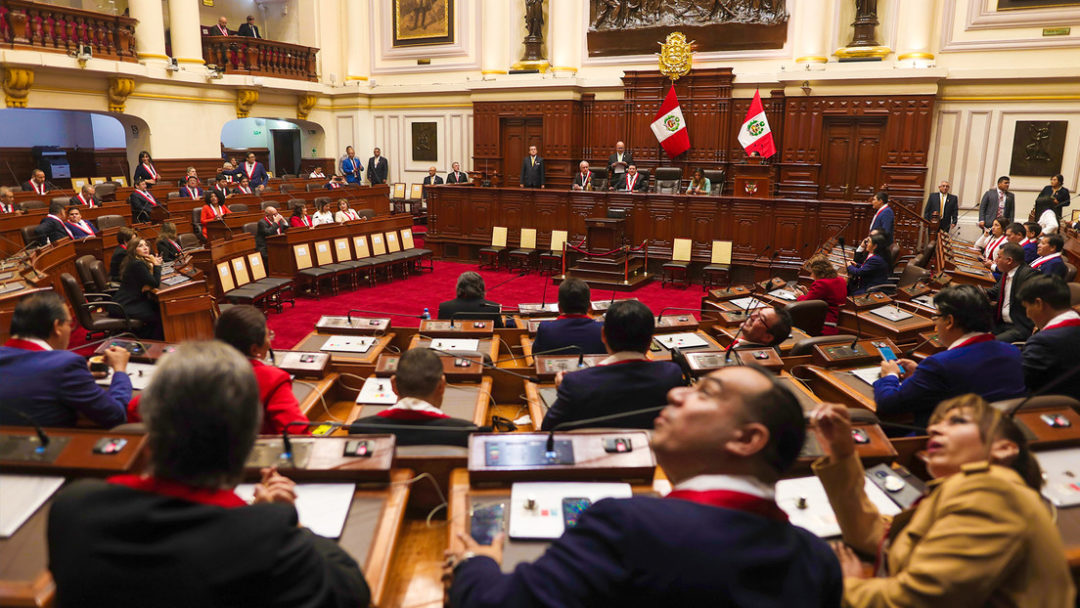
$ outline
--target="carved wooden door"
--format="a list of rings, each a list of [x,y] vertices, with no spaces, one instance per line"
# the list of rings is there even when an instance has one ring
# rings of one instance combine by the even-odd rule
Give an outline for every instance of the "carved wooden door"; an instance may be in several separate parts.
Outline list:
[[[871,197],[878,187],[881,161],[881,141],[885,132],[885,121],[881,119],[826,119],[824,130],[824,143],[822,147],[822,175],[820,196],[824,198],[848,200],[863,200]]]
[[[537,146],[539,155],[544,156],[542,141],[543,118],[502,118],[500,127],[501,135],[500,139],[501,153],[503,161],[503,185],[509,187],[516,187],[520,182],[520,171],[524,157],[528,155],[528,148],[532,145]]]

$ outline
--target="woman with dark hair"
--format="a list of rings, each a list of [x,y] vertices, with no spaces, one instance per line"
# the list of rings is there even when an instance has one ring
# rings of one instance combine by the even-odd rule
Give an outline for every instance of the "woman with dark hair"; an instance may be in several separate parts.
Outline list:
[[[200,213],[200,222],[202,226],[202,233],[204,238],[208,239],[208,224],[222,218],[230,212],[228,208],[222,204],[218,195],[215,189],[207,192],[204,198],[204,204]]]
[[[136,333],[143,338],[160,340],[164,338],[161,319],[158,304],[152,296],[160,285],[162,257],[151,254],[149,245],[146,240],[135,236],[127,245],[128,254],[124,260],[120,272],[120,286],[113,299],[122,306],[127,317],[143,321],[144,328]],[[110,313],[118,317],[123,316],[117,309]]]
[[[313,227],[312,221],[307,213],[306,204],[302,202],[298,202],[292,205],[292,213],[289,222],[291,227]]]
[[[1050,198],[1052,202],[1049,207],[1055,214],[1057,219],[1060,220],[1062,216],[1062,207],[1070,205],[1070,192],[1063,184],[1064,180],[1063,175],[1059,174],[1050,177],[1050,184],[1042,189],[1036,198],[1037,205],[1039,200],[1046,198]],[[1037,220],[1040,216],[1038,211],[1033,219]]]
[[[983,259],[993,261],[998,248],[1007,241],[1006,231],[1009,221],[1001,216],[994,219],[990,227],[984,230],[983,235],[978,238],[974,244],[974,248],[982,250],[982,255]]]
[[[179,242],[179,237],[177,233],[177,228],[173,222],[163,222],[161,231],[156,242],[156,247],[158,254],[164,262],[171,262],[180,256],[182,252],[182,247]]]
[[[847,289],[850,296],[864,293],[870,288],[876,285],[887,283],[892,267],[887,238],[878,232],[864,239],[862,246],[867,255],[866,259],[860,264],[850,264],[847,269]]]
[[[894,517],[883,516],[866,496],[864,469],[855,451],[849,411],[843,405],[822,404],[810,418],[827,455],[813,464],[834,511],[845,542],[833,545],[845,575],[844,606],[990,606],[1073,607],[1075,593],[1060,534],[1039,492],[1043,483],[1040,467],[1016,424],[980,396],[968,394],[941,402],[931,415],[925,468],[933,478],[928,495]],[[880,574],[868,576],[857,554],[875,558]]]
[[[133,174],[132,183],[136,183],[141,179],[145,180],[148,186],[153,186],[160,180],[160,176],[153,165],[151,157],[147,151],[140,151],[138,159],[138,163]]]
[[[324,197],[320,197],[316,203],[317,210],[312,217],[314,226],[334,223],[334,214],[330,211],[331,199]]]
[[[1040,235],[1046,235],[1057,233],[1059,227],[1060,213],[1060,207],[1057,206],[1057,201],[1050,195],[1045,196],[1041,196],[1036,200],[1036,204],[1032,214],[1040,227]]]
[[[694,172],[686,193],[693,195],[709,195],[711,192],[711,181],[703,175],[703,169],[697,168]]]
[[[836,270],[826,256],[819,255],[810,259],[808,263],[813,281],[808,289],[799,285],[795,288],[802,294],[797,297],[795,301],[822,300],[828,305],[824,324],[821,335],[838,335],[839,310],[846,304],[847,290],[846,280],[838,275]]]

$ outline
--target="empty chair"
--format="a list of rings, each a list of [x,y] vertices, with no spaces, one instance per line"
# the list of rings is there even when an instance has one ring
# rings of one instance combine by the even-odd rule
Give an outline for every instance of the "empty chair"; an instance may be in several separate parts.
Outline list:
[[[406,228],[401,230],[401,240],[403,251],[410,254],[410,264],[414,265],[417,270],[425,270],[424,263],[427,263],[427,270],[433,271],[433,251],[429,249],[416,247],[414,241],[412,230],[411,228]]]
[[[732,241],[726,241],[714,240],[712,244],[710,260],[709,264],[704,267],[702,271],[702,279],[703,289],[707,290],[714,285],[720,285],[722,280],[726,283],[731,264],[732,250]]]
[[[609,180],[606,178],[593,177],[592,182],[592,186],[594,191],[606,191],[609,186]]]
[[[120,304],[111,300],[107,294],[101,293],[86,293],[75,278],[70,273],[62,273],[60,278],[69,301],[74,311],[76,319],[87,332],[87,340],[92,339],[96,334],[109,335],[121,332],[133,332],[143,328],[143,323],[136,319],[129,318],[124,307]],[[119,311],[122,317],[112,318],[103,309]],[[95,302],[88,302],[87,296],[95,297]]]
[[[806,300],[788,303],[785,307],[792,317],[792,324],[812,336],[821,335],[829,305],[823,300]]]
[[[62,204],[66,207],[69,203],[72,197],[62,196],[57,197],[53,197],[50,202],[52,203],[56,203],[58,202]]]
[[[171,200],[178,199],[182,196],[181,195],[179,191],[171,191],[173,192],[168,192],[167,196],[167,200]]]
[[[48,204],[43,200],[32,199],[34,200],[25,200],[18,203],[23,210],[27,212],[35,210],[48,210]]]
[[[286,184],[282,183],[284,184],[279,185],[279,193],[287,193],[291,192],[296,188],[290,184]]]
[[[98,260],[93,254],[86,254],[75,259],[75,267],[82,285],[85,290],[92,291],[96,289],[90,266],[94,262]]]
[[[480,265],[480,269],[487,265],[495,269],[498,268],[502,259],[508,250],[507,243],[507,227],[495,226],[492,230],[492,238],[490,246],[479,249]]]
[[[197,248],[201,246],[201,244],[197,235],[192,233],[185,233],[178,236],[181,247],[185,250]]]
[[[389,260],[383,259],[377,259],[373,256],[369,247],[368,239],[366,235],[353,236],[354,259],[358,261],[367,261],[370,265],[370,270],[368,275],[369,281],[369,285],[374,285],[377,279],[377,274],[379,270],[389,269]]]
[[[1070,293],[1070,306],[1074,307],[1080,304],[1080,284],[1069,282],[1068,286]]]
[[[259,304],[267,298],[272,290],[268,287],[259,287],[247,285],[250,281],[247,274],[243,257],[237,257],[233,261],[227,260],[217,263],[216,268],[219,281],[224,298],[230,303],[247,304]],[[239,260],[239,269],[236,268],[235,260]],[[236,282],[243,281],[238,287]],[[238,270],[242,268],[242,274]]]
[[[337,292],[340,284],[339,279],[342,276],[348,276],[353,270],[350,266],[334,262],[332,247],[329,240],[324,240],[314,242],[315,252],[315,260],[319,267],[328,269],[334,272],[334,276],[332,280],[332,289]]]
[[[368,284],[371,285],[374,263],[370,260],[354,260],[350,247],[348,238],[343,237],[334,239],[333,243],[334,257],[337,264],[347,267],[350,270],[348,275],[354,289],[358,287],[360,275],[367,276]]]
[[[364,219],[370,219],[376,217],[376,211],[373,209],[364,208],[366,209],[360,209],[356,210],[358,216]]]
[[[38,234],[37,225],[32,225],[28,226],[24,226],[19,229],[24,243],[27,247],[38,246],[44,243],[44,239]]]
[[[821,344],[846,343],[850,344],[857,336],[845,334],[835,334],[837,335],[819,336],[803,339],[794,343],[786,356],[799,356],[810,355],[813,351],[813,346]]]
[[[305,185],[305,191],[310,192],[315,191],[323,189],[323,185],[315,183],[310,183]]]
[[[550,250],[541,253],[539,257],[540,263],[540,269],[541,273],[549,271],[553,273],[557,271],[561,271],[564,253],[563,249],[567,239],[567,231],[563,230],[552,230]]]
[[[117,188],[116,184],[110,182],[106,182],[97,186],[95,192],[98,198],[103,202],[114,202]]]
[[[683,238],[674,239],[672,258],[671,261],[665,262],[662,266],[662,287],[669,282],[673,284],[677,281],[682,282],[684,286],[689,286],[689,266],[691,258],[691,250],[692,240]]]
[[[270,286],[273,290],[270,299],[280,313],[283,303],[287,302],[295,306],[295,301],[292,296],[293,284],[292,279],[277,277],[268,277],[260,252],[254,252],[246,256],[251,272],[252,283],[258,286]]]
[[[126,220],[122,215],[114,214],[109,214],[107,215],[102,215],[97,218],[96,223],[99,231],[103,231],[109,228],[126,226]]]
[[[248,211],[248,205],[240,203],[235,203],[227,206],[230,212],[235,213],[243,213]]]
[[[321,281],[326,280],[333,281],[335,276],[335,271],[328,269],[320,268],[314,265],[309,246],[306,244],[298,244],[293,246],[294,259],[297,270],[297,276],[306,281],[308,286],[309,292],[318,299],[321,293]]]
[[[266,207],[273,206],[280,211],[282,210],[282,205],[279,201],[273,200],[265,200],[260,203],[260,210],[265,211]]]
[[[102,261],[95,258],[88,266],[93,283],[93,292],[107,295],[111,298],[118,288],[118,285],[111,283],[108,278],[108,274]]]
[[[679,188],[680,182],[677,180],[658,180],[656,186],[656,193],[675,194],[679,193]]]
[[[1076,278],[1077,272],[1077,267],[1069,262],[1065,262],[1066,271],[1064,279],[1067,283],[1072,282]]]
[[[258,222],[248,222],[243,225],[242,228],[243,231],[250,234],[254,236],[257,234],[258,228]]]
[[[522,228],[519,243],[519,248],[509,251],[508,268],[520,267],[523,270],[528,270],[538,264],[541,251],[536,248],[536,229],[530,228]]]
[[[400,269],[402,278],[406,278],[409,264],[408,256],[401,251],[397,239],[396,232],[382,233],[375,233],[371,235],[372,241],[373,252],[376,258],[384,260],[389,263],[390,274],[393,274],[394,269]]]
[[[711,190],[711,194],[715,196],[722,194],[726,179],[726,172],[722,170],[703,170],[702,173],[704,177],[710,180]]]
[[[900,275],[899,279],[897,283],[897,287],[906,287],[914,284],[920,281],[929,279],[931,275],[930,271],[912,263],[908,263],[904,268]]]

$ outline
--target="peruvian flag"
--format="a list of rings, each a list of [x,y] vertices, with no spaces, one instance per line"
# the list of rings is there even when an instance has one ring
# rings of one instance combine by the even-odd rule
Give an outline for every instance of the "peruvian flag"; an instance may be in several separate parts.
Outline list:
[[[756,91],[737,139],[748,155],[755,151],[766,158],[775,154],[776,150],[773,138],[760,96],[760,92]]]
[[[673,86],[672,86],[654,120],[651,124],[651,129],[669,157],[673,158],[686,151],[691,147],[685,121]]]

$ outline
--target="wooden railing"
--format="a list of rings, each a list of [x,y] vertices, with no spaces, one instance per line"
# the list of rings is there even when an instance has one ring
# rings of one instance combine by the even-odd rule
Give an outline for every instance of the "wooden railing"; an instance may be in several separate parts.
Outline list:
[[[203,57],[207,64],[224,67],[226,73],[237,73],[313,81],[317,80],[316,57],[319,49],[281,42],[238,36],[204,36],[202,40],[203,50]]]
[[[138,20],[132,18],[23,0],[0,0],[0,39],[4,48],[37,50],[51,52],[71,53],[78,51],[79,45],[90,45],[93,57],[136,62],[135,26]]]

